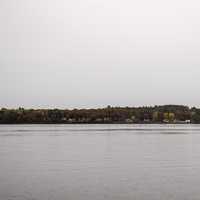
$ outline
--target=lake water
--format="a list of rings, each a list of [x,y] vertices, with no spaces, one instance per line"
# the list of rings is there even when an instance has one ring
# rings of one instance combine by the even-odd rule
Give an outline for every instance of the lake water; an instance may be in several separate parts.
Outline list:
[[[200,126],[196,125],[2,125],[0,128],[0,200],[200,200]]]

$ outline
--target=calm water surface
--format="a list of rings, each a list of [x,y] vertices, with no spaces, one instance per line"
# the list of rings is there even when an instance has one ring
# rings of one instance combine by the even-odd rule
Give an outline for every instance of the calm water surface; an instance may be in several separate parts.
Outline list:
[[[0,128],[0,200],[112,200],[200,200],[200,126],[194,125],[2,125]]]

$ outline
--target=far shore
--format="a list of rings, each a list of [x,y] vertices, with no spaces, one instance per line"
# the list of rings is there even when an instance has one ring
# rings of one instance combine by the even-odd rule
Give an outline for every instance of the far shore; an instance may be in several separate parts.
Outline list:
[[[0,124],[200,124],[200,109],[193,107],[191,108],[187,106],[181,105],[164,105],[160,106],[128,107],[116,107],[108,106],[104,108],[86,109],[31,109],[19,108],[15,109],[1,108],[0,111]]]

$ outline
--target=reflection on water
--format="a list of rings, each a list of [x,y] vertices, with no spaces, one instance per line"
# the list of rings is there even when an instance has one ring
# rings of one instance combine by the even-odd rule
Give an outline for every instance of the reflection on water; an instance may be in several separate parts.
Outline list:
[[[1,125],[0,130],[0,200],[74,200],[101,200],[105,199],[114,200],[162,200],[200,200],[200,194],[199,188],[200,182],[200,126],[196,125],[9,125]]]

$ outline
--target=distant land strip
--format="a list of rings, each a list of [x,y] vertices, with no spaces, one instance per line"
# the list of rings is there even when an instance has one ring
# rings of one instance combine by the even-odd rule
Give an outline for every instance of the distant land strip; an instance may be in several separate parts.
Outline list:
[[[191,108],[187,106],[179,105],[163,105],[159,106],[155,106],[133,107],[116,107],[108,106],[104,108],[88,109],[28,109],[20,108],[16,109],[0,108],[0,124],[110,124],[114,123],[135,124],[151,123],[182,124],[187,124],[191,123],[196,124],[200,124],[200,109],[193,107]]]

